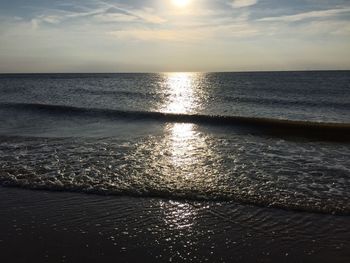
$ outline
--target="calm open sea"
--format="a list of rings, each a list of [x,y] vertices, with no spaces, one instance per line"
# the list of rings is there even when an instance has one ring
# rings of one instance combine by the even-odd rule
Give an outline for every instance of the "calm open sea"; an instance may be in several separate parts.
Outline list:
[[[350,71],[334,71],[330,72],[207,73],[131,74],[62,74],[0,75],[0,184],[35,189],[57,190],[103,194],[213,201],[230,201],[278,208],[350,215],[350,144],[346,137],[350,120]],[[331,123],[337,123],[334,131],[329,129]],[[286,120],[303,122],[286,122]]]

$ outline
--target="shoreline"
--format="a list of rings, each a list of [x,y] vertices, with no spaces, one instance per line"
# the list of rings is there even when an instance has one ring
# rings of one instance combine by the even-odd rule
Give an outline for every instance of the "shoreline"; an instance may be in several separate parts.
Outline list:
[[[211,202],[201,202],[166,200],[161,199],[109,196],[100,196],[76,193],[38,191],[0,187],[0,219],[1,225],[0,252],[5,262],[140,262],[188,262],[231,262],[235,260],[246,262],[305,262],[347,262],[350,258],[350,252],[346,250],[350,245],[350,234],[349,217],[296,212],[234,204],[226,204]]]

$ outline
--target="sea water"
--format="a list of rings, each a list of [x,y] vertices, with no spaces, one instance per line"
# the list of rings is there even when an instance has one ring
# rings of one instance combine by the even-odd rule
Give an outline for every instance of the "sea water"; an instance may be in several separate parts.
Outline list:
[[[350,119],[350,71],[324,71],[319,72],[198,73],[118,74],[56,74],[0,75],[0,184],[4,186],[16,186],[26,188],[141,197],[158,197],[166,199],[229,202],[284,209],[350,215],[350,146],[348,134]]]

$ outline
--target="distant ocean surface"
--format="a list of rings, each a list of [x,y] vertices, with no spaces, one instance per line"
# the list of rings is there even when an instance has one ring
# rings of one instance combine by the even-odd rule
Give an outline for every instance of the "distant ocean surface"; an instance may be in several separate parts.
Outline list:
[[[27,188],[142,197],[157,197],[172,199],[236,202],[259,206],[336,214],[350,215],[350,142],[342,137],[349,136],[350,112],[350,71],[323,71],[319,72],[204,73],[114,74],[28,74],[0,75],[0,184],[4,186],[15,186]]]

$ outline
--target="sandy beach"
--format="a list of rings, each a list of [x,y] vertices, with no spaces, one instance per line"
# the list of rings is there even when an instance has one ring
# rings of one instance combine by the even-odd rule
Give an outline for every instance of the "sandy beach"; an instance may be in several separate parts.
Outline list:
[[[0,187],[0,233],[0,251],[3,262],[183,262],[346,262],[350,257],[350,230],[348,217],[288,211],[227,203],[173,201],[160,199],[102,196],[74,193],[35,191]]]

